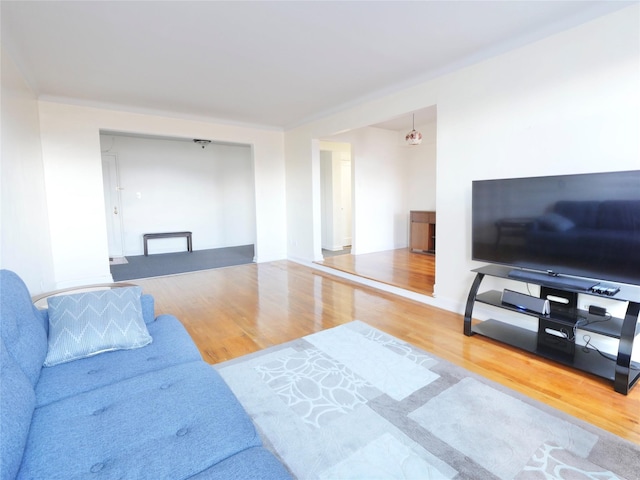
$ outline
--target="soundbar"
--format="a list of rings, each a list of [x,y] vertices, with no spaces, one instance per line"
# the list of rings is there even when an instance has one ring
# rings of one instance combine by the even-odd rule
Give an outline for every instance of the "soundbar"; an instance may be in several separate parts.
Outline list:
[[[544,315],[550,314],[550,304],[549,300],[535,297],[525,294],[506,289],[504,289],[501,299],[502,303],[505,304],[514,306],[520,309],[526,310]]]
[[[568,288],[576,290],[587,291],[591,290],[593,287],[599,284],[597,281],[577,278],[560,276],[546,273],[524,270],[515,269],[508,272],[508,277],[514,279],[527,282],[536,283],[552,287],[561,288]]]

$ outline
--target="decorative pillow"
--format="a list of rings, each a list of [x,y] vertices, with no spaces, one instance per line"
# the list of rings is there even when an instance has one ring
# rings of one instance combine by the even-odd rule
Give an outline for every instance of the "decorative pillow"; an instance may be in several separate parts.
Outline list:
[[[543,227],[548,230],[559,232],[563,232],[568,230],[574,227],[575,223],[571,220],[563,216],[556,213],[547,213],[539,218],[538,220]]]
[[[43,366],[52,366],[101,353],[115,350],[139,348],[153,342],[143,319],[140,299],[142,291],[141,287],[124,287],[119,288],[53,297],[48,299],[49,327],[48,352]]]

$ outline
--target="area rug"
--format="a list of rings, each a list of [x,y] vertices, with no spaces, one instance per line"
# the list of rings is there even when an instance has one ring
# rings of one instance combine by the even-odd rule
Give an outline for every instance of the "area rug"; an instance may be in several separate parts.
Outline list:
[[[181,252],[132,256],[126,257],[127,262],[120,264],[110,264],[110,271],[115,282],[120,281],[153,277],[183,273],[252,263],[254,256],[254,245],[235,246],[215,249],[197,250],[190,252]]]
[[[300,479],[628,479],[640,477],[640,446],[634,444],[485,379],[358,321],[354,321],[319,333],[214,366],[228,383],[255,423],[267,447]]]

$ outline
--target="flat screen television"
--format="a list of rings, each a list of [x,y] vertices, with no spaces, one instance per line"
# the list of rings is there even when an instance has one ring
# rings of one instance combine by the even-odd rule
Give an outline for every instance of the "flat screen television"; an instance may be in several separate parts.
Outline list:
[[[472,182],[472,260],[505,265],[553,276],[567,275],[640,286],[640,170],[629,171],[520,178],[481,180]]]

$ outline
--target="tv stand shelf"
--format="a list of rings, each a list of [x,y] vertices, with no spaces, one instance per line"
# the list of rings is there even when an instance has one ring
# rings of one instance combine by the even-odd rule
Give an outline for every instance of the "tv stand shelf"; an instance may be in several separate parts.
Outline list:
[[[519,281],[509,276],[511,268],[493,265],[475,269],[476,276],[469,293],[466,306],[464,321],[464,334],[470,336],[476,333],[572,367],[613,381],[615,391],[626,395],[640,378],[640,368],[631,362],[634,340],[640,333],[640,293],[631,287],[622,287],[616,295],[610,296],[594,293],[590,291],[565,289],[570,292],[627,302],[627,308],[624,318],[606,317],[591,314],[586,310],[574,309],[568,311],[552,309],[550,314],[541,314],[501,303],[501,291],[491,290],[478,294],[479,288],[485,276],[489,276]],[[476,322],[471,321],[475,302],[538,318],[538,332],[493,319]],[[602,354],[593,348],[585,346],[575,345],[575,329],[619,339],[617,356]],[[550,325],[567,335],[559,339],[544,332],[545,328]],[[531,283],[544,286],[542,279]]]

